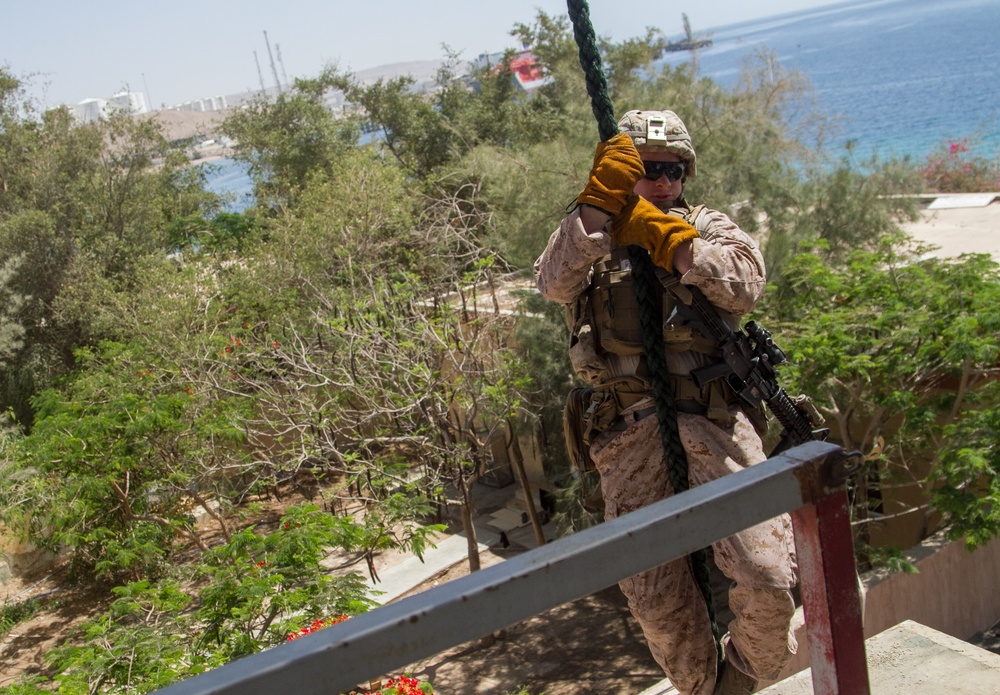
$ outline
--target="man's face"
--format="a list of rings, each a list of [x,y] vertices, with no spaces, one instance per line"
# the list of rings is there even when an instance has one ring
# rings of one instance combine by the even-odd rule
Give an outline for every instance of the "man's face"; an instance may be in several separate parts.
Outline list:
[[[652,203],[660,209],[665,211],[670,209],[681,195],[683,190],[683,179],[672,181],[664,173],[655,180],[644,178],[640,179],[634,188],[633,192]],[[677,154],[663,150],[653,150],[639,149],[640,158],[645,162],[679,162],[683,161]]]

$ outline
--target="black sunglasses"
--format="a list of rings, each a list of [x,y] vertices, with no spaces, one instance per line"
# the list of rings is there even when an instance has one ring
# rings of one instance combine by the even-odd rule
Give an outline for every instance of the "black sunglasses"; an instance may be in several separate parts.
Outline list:
[[[658,181],[663,175],[667,175],[668,180],[673,182],[681,179],[685,176],[686,170],[685,162],[651,162],[643,161],[645,172],[644,176],[646,180],[654,181]]]

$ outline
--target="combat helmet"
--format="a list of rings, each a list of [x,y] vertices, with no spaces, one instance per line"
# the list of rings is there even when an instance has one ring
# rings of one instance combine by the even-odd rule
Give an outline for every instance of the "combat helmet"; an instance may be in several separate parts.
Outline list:
[[[694,178],[696,174],[696,154],[686,126],[677,114],[671,111],[633,110],[627,112],[618,122],[619,132],[629,133],[637,150],[649,150],[664,149],[677,155],[687,164],[687,177]]]

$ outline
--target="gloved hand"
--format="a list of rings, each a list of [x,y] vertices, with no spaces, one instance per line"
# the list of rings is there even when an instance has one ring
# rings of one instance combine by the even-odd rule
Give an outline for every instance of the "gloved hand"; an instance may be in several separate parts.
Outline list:
[[[651,203],[637,195],[632,195],[620,213],[612,218],[612,241],[619,245],[637,245],[645,248],[656,265],[669,270],[673,270],[673,259],[675,251],[684,242],[698,237],[698,232],[693,226],[684,220],[664,213]]]
[[[643,176],[645,171],[641,159],[628,134],[620,133],[610,139],[598,144],[588,182],[586,186],[577,199],[577,203],[594,206],[612,215],[618,214],[626,203],[635,185]]]

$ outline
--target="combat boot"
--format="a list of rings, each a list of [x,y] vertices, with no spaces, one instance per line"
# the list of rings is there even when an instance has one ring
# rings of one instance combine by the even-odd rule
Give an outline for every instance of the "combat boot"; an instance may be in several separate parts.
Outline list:
[[[730,664],[726,663],[723,666],[722,676],[717,683],[712,695],[749,695],[755,692],[759,683],[750,676],[742,672]]]

